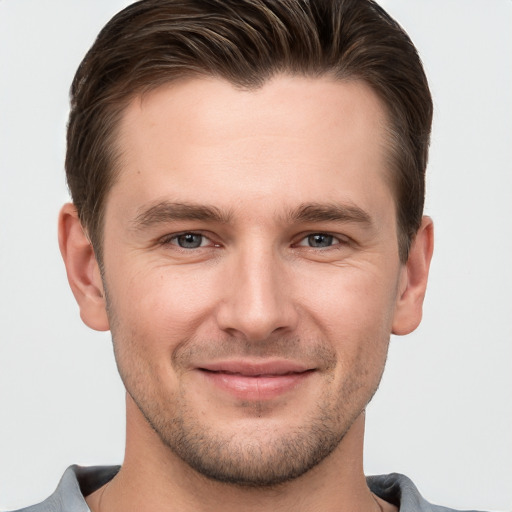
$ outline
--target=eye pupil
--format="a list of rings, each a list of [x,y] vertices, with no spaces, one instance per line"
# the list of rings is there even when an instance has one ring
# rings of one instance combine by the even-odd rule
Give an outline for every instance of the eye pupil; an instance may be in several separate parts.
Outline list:
[[[177,239],[178,244],[180,247],[189,249],[193,248],[197,248],[201,246],[202,240],[202,235],[191,233],[185,233],[185,234],[178,236]]]
[[[308,236],[308,242],[311,247],[327,247],[332,245],[333,241],[333,237],[332,235],[322,234],[315,234]]]

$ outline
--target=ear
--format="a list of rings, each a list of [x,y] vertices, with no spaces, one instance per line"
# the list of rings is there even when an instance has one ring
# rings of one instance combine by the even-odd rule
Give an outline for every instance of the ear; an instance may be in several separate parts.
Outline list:
[[[93,329],[101,331],[109,330],[109,324],[106,311],[106,303],[100,271],[91,243],[86,235],[79,219],[75,206],[69,203],[63,206],[59,215],[58,232],[60,249],[65,265],[69,284],[79,306],[81,318],[86,325]]]
[[[426,289],[434,242],[433,229],[433,223],[431,219],[425,216],[410,248],[408,260],[403,267],[399,287],[399,293],[392,326],[392,333],[398,335],[408,334],[417,328],[422,318],[422,310]]]

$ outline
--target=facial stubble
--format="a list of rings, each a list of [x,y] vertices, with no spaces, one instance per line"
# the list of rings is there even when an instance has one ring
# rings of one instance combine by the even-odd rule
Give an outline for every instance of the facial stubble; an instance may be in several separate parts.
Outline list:
[[[180,386],[172,395],[163,397],[158,395],[157,389],[166,389],[165,382],[159,382],[158,372],[143,358],[134,358],[137,348],[145,344],[139,340],[122,338],[123,347],[119,346],[113,329],[113,343],[119,370],[127,391],[148,423],[161,440],[162,446],[202,476],[215,481],[243,487],[274,487],[301,476],[313,468],[335,451],[354,422],[362,412],[377,389],[382,371],[368,389],[368,369],[361,363],[358,368],[344,369],[352,376],[337,390],[328,387],[300,425],[290,425],[288,429],[275,429],[272,419],[273,408],[259,402],[241,404],[251,421],[232,432],[224,432],[200,420],[200,416],[189,402],[186,386]],[[221,352],[238,353],[270,357],[278,355],[298,357],[298,347],[307,347],[303,360],[323,360],[322,378],[332,382],[335,367],[340,364],[334,351],[325,343],[317,341],[306,343],[296,339],[283,338],[253,345],[232,341],[234,349],[223,342]],[[189,340],[182,345],[188,348],[181,351],[174,361],[181,359],[181,365],[191,358],[194,351],[212,351],[212,343],[201,343],[196,340]],[[361,362],[365,359],[358,356],[357,361]],[[131,353],[129,362],[126,357],[127,353]]]

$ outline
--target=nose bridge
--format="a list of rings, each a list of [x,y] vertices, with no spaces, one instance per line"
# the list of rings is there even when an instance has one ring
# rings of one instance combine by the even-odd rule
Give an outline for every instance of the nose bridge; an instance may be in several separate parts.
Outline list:
[[[254,340],[265,339],[277,330],[291,330],[295,327],[296,319],[295,305],[284,267],[284,263],[274,248],[261,242],[255,242],[233,254],[230,263],[229,281],[226,285],[223,301],[218,315],[219,327],[226,331],[237,332],[246,338]]]

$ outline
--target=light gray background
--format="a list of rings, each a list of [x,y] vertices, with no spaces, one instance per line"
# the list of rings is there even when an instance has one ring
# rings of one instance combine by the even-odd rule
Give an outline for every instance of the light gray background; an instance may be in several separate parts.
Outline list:
[[[388,367],[380,390],[369,408],[365,464],[367,473],[399,471],[412,477],[428,500],[459,508],[512,510],[512,1],[506,0],[382,0],[383,4],[407,30],[421,53],[430,81],[436,109],[428,182],[427,212],[436,220],[436,248],[422,327],[411,336],[392,339]],[[59,207],[67,198],[63,168],[68,88],[78,63],[101,27],[127,1],[111,0],[0,0],[0,508],[14,508],[41,500],[51,493],[65,467],[71,463],[90,464],[119,463],[122,459],[124,436],[124,395],[113,361],[108,333],[95,333],[81,324],[57,249],[56,222]]]

